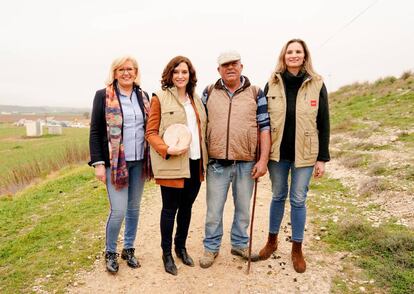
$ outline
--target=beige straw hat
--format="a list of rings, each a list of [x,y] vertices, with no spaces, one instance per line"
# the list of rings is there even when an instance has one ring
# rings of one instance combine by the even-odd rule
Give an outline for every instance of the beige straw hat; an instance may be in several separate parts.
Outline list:
[[[163,138],[164,142],[169,146],[176,146],[176,147],[181,149],[188,148],[190,145],[192,137],[189,129],[186,125],[182,124],[173,124],[168,127],[164,133]]]

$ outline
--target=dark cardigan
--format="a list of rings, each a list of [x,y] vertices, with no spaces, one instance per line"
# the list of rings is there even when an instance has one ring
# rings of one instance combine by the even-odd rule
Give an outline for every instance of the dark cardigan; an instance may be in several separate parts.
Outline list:
[[[89,141],[90,155],[90,160],[87,164],[91,165],[96,162],[103,161],[106,167],[110,167],[109,153],[106,118],[105,114],[106,92],[106,88],[97,91],[94,98],[92,112],[91,116],[90,131]],[[147,93],[143,91],[141,92],[139,86],[135,86],[134,90],[138,99],[139,106],[140,106],[144,119],[144,128],[145,130],[147,117],[145,115],[144,107],[141,93],[143,93],[148,97]],[[119,97],[118,89],[115,82],[114,86],[117,93],[117,97]],[[122,113],[122,106],[120,102],[121,111]]]

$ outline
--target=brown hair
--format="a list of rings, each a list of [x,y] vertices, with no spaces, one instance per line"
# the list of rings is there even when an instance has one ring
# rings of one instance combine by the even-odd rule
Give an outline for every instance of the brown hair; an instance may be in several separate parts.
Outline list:
[[[285,56],[287,51],[288,46],[292,43],[300,43],[303,48],[305,56],[304,57],[304,62],[302,66],[302,70],[303,68],[310,76],[314,77],[318,76],[313,67],[312,62],[311,56],[308,47],[304,41],[296,38],[297,39],[292,39],[287,42],[283,47],[279,55],[278,62],[276,66],[275,70],[272,74],[272,78],[274,79],[275,77],[275,73],[280,73],[286,71],[287,67],[285,60]]]
[[[177,56],[172,59],[169,62],[164,69],[162,75],[161,85],[164,90],[166,89],[174,86],[174,84],[172,80],[173,76],[174,70],[179,64],[183,62],[187,64],[189,71],[189,81],[186,87],[186,92],[192,97],[196,87],[197,79],[195,70],[191,62],[187,57],[181,56]]]

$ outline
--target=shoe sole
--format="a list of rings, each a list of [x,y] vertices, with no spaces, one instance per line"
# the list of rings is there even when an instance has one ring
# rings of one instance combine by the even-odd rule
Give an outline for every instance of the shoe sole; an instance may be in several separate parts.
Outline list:
[[[204,265],[200,263],[200,267],[204,269],[211,267],[214,262],[210,263],[212,264]]]
[[[118,273],[118,270],[114,271],[107,270],[109,269],[107,267],[106,270],[109,274],[114,275]]]

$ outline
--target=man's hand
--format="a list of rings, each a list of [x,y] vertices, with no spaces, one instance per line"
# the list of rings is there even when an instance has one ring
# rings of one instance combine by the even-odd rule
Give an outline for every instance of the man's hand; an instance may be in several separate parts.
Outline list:
[[[321,161],[317,161],[314,167],[314,178],[320,178],[324,175],[325,169],[325,162]]]
[[[266,174],[267,170],[267,162],[262,161],[258,161],[254,166],[251,173],[253,179],[259,178],[265,174]]]
[[[94,167],[95,171],[95,175],[97,179],[105,184],[106,184],[106,173],[105,166],[102,164],[100,164]]]

